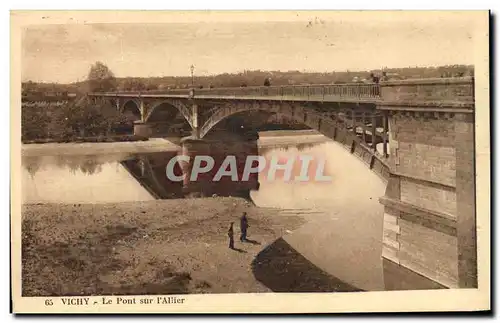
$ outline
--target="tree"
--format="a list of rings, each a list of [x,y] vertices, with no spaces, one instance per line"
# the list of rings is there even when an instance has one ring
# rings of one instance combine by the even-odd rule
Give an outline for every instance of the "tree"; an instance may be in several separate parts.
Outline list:
[[[146,90],[146,85],[141,80],[135,79],[126,79],[123,83],[122,88],[123,90],[128,91],[142,91]]]
[[[95,136],[104,133],[107,128],[106,121],[99,108],[97,105],[91,104],[84,99],[77,102],[73,102],[61,108],[56,116],[54,116],[52,133],[56,134],[56,137],[78,137]]]
[[[131,122],[127,120],[126,116],[117,111],[107,100],[99,99],[94,101],[84,97],[82,99],[70,103],[57,110],[57,114],[53,116],[50,130],[53,135],[57,138],[90,137],[112,135],[117,129],[129,126]]]
[[[91,92],[103,92],[115,90],[117,84],[116,79],[112,71],[103,63],[98,61],[94,64],[91,67],[87,78],[89,90]]]
[[[21,111],[21,133],[23,142],[30,140],[40,139],[48,137],[49,133],[49,123],[51,122],[51,118],[46,107],[39,105],[32,106],[26,104],[22,104]]]

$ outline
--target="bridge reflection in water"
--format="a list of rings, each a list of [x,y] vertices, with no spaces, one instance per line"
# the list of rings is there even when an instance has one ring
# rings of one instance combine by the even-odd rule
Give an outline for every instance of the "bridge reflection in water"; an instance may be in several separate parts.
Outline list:
[[[133,156],[121,162],[125,169],[153,196],[158,199],[194,197],[225,196],[240,197],[251,200],[250,192],[259,190],[260,181],[274,181],[267,176],[273,173],[276,181],[283,181],[286,174],[285,170],[278,167],[275,172],[270,172],[270,165],[274,158],[279,165],[284,165],[289,161],[291,173],[289,181],[301,175],[303,163],[298,154],[289,156],[285,154],[268,154],[269,152],[278,150],[285,151],[292,147],[298,151],[304,150],[318,144],[314,142],[289,145],[277,145],[259,146],[257,136],[243,137],[224,133],[224,140],[217,139],[217,135],[201,140],[187,138],[182,141],[182,146],[176,151],[158,152]],[[318,174],[322,175],[320,167],[324,167],[325,157],[305,155],[311,159],[307,164],[307,175],[313,182]],[[196,175],[196,180],[192,180],[194,159],[201,156],[212,158],[214,163],[210,170],[201,172]],[[257,168],[258,164],[256,160],[259,156],[263,157],[265,163],[260,171],[248,173],[245,179],[245,167]],[[207,160],[202,160],[199,165],[201,168],[208,167]],[[168,171],[173,171],[173,176],[178,179],[167,176]],[[189,161],[182,160],[181,157],[188,157]],[[230,171],[235,166],[235,172]],[[222,177],[222,170],[226,171]],[[319,138],[321,142],[325,138]]]
[[[251,140],[231,142],[185,140],[183,148],[178,151],[152,153],[133,157],[122,162],[122,164],[129,172],[151,195],[158,199],[192,197],[225,196],[241,197],[249,199],[251,190],[258,189],[258,183],[257,174],[252,174],[247,181],[234,181],[228,176],[223,176],[217,182],[213,179],[225,160],[226,156],[235,156],[238,177],[241,179],[247,156],[258,156],[257,140]],[[213,158],[214,164],[211,170],[198,174],[195,180],[191,180],[193,162],[196,156],[207,156]],[[189,156],[189,162],[180,160],[173,164],[173,175],[178,178],[183,177],[182,181],[171,177],[167,176],[167,165],[180,156]],[[201,161],[200,167],[208,167],[207,162]]]

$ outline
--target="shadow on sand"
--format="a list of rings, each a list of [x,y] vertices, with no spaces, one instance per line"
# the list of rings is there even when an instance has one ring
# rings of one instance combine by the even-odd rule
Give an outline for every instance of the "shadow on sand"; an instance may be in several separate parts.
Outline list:
[[[231,250],[236,251],[240,253],[246,253],[248,252],[242,249],[236,248],[231,248]]]
[[[255,240],[249,239],[248,238],[242,241],[244,243],[248,243],[256,245],[261,245],[261,243]]]
[[[292,248],[284,239],[280,238],[264,249],[257,255],[252,263],[252,270],[256,279],[275,292],[352,292],[361,290],[342,281],[321,270]]]

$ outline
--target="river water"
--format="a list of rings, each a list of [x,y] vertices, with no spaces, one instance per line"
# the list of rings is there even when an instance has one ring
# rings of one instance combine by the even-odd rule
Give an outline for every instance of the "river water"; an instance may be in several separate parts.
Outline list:
[[[330,177],[330,181],[285,181],[280,175],[274,180],[260,179],[260,190],[249,193],[256,206],[313,210],[305,215],[309,220],[304,226],[284,236],[285,241],[318,267],[345,282],[365,290],[385,290],[384,277],[381,254],[383,230],[383,208],[377,199],[384,195],[386,183],[360,160],[353,156],[338,143],[327,140],[321,143],[311,144],[306,147],[268,148],[260,152],[265,157],[294,158],[300,154],[312,156],[316,159],[324,161],[324,174]],[[24,158],[22,172],[22,195],[24,203],[99,203],[155,200],[154,198],[120,162],[129,158],[131,154],[106,154],[91,156],[77,155],[41,156]],[[300,168],[294,167],[293,174],[298,175]]]

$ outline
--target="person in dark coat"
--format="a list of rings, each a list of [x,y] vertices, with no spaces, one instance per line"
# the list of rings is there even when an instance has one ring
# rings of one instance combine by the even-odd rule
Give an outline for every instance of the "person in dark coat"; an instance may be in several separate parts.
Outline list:
[[[240,226],[241,232],[240,241],[242,241],[242,242],[247,240],[247,238],[248,220],[246,214],[246,212],[243,212],[243,214],[240,220]]]
[[[378,75],[377,77],[374,73],[371,73],[370,76],[370,78],[373,83],[377,83],[378,84],[380,79]]]
[[[230,249],[234,249],[234,235],[233,222],[231,222],[230,227],[228,231],[229,243],[229,247]]]

